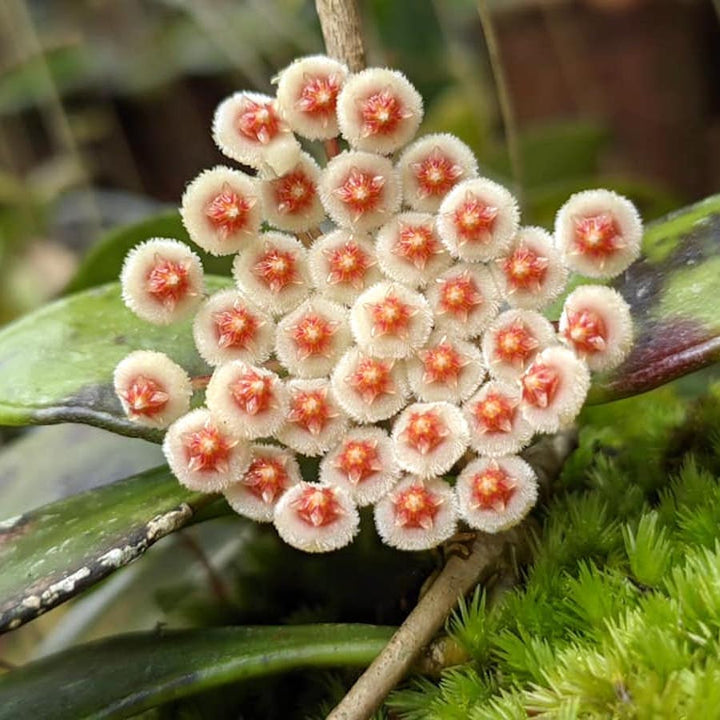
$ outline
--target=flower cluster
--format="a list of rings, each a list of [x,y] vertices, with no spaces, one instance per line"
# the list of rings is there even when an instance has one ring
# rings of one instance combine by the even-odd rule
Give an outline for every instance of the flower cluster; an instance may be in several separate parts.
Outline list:
[[[432,547],[454,535],[459,521],[486,532],[497,532],[518,523],[536,502],[536,474],[518,455],[538,433],[554,433],[578,414],[590,385],[590,370],[608,370],[623,361],[633,341],[629,308],[617,292],[605,286],[581,285],[568,295],[557,328],[540,311],[563,293],[570,270],[590,278],[609,278],[623,271],[638,256],[643,225],[632,203],[610,191],[594,190],[573,195],[559,211],[553,235],[538,227],[522,227],[516,201],[506,188],[480,175],[472,151],[455,136],[434,133],[412,141],[422,120],[422,97],[400,72],[372,68],[353,75],[335,59],[317,56],[299,59],[278,75],[276,97],[241,91],[219,104],[213,123],[213,136],[224,155],[256,171],[253,175],[223,165],[203,172],[188,185],[182,201],[181,216],[192,240],[210,255],[234,255],[234,287],[206,296],[200,260],[188,246],[171,239],[153,238],[131,250],[122,269],[123,298],[131,310],[150,323],[169,324],[194,312],[193,335],[198,352],[213,369],[202,408],[189,410],[193,384],[185,371],[160,352],[137,351],[121,361],[115,373],[115,389],[128,416],[136,422],[167,429],[163,450],[177,479],[191,490],[223,493],[236,512],[260,522],[273,522],[284,541],[309,552],[329,551],[349,544],[359,528],[358,507],[373,505],[378,533],[387,544],[407,551]],[[328,163],[322,169],[296,137],[323,141]],[[318,479],[310,483],[301,476],[299,456],[321,457]]]

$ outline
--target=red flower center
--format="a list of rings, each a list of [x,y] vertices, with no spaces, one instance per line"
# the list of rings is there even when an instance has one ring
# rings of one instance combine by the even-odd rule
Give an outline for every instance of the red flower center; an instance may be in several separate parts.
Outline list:
[[[332,524],[344,514],[332,488],[323,488],[310,486],[304,489],[300,496],[292,504],[298,517],[306,523],[314,527],[325,527]]]
[[[393,362],[369,357],[363,357],[358,362],[355,369],[348,379],[350,385],[362,398],[365,403],[370,404],[381,394],[394,394],[395,390],[391,375]]]
[[[262,144],[266,144],[276,137],[280,130],[280,119],[272,102],[264,102],[260,103],[247,99],[244,108],[238,116],[237,127],[240,133],[248,139]]]
[[[509,325],[501,328],[496,332],[495,341],[494,357],[502,362],[522,368],[531,358],[539,346],[538,341],[525,325],[519,320]]]
[[[423,383],[441,383],[456,387],[461,372],[467,363],[459,352],[448,342],[443,342],[434,347],[419,353],[419,357],[423,364],[424,368]]]
[[[382,466],[377,449],[377,443],[373,441],[366,441],[352,440],[345,443],[335,462],[336,467],[355,485],[366,480],[373,475],[382,470]]]
[[[242,482],[251,493],[267,504],[273,504],[290,484],[289,475],[283,460],[272,456],[261,456],[253,459],[243,478]]]
[[[453,215],[454,222],[460,245],[469,242],[477,242],[484,243],[489,241],[499,211],[497,207],[488,204],[468,191],[463,202],[458,206]]]
[[[432,228],[424,225],[407,225],[401,224],[397,239],[392,250],[398,255],[405,258],[417,268],[423,270],[431,257],[441,251],[441,247],[434,234]]]
[[[510,433],[512,429],[512,424],[516,411],[517,403],[501,393],[495,392],[488,392],[483,399],[477,401],[471,409],[477,431],[482,434],[489,433]]]
[[[471,504],[473,508],[486,511],[493,510],[499,512],[504,511],[515,492],[515,484],[512,479],[502,468],[491,466],[474,475],[471,480]]]
[[[273,381],[272,376],[261,374],[254,370],[249,370],[237,378],[232,384],[230,389],[233,399],[242,411],[250,415],[256,415],[269,409],[274,404]]]
[[[281,214],[296,215],[305,213],[312,205],[316,195],[315,183],[301,170],[297,170],[281,177],[272,183],[277,209]]]
[[[250,312],[245,307],[239,306],[214,313],[213,318],[218,344],[221,348],[250,349],[256,337],[257,331],[262,323]]]
[[[356,168],[352,168],[345,180],[334,192],[352,214],[356,221],[365,213],[380,210],[386,178],[381,175],[374,175],[370,172],[362,171]]]
[[[211,224],[220,234],[224,239],[242,230],[247,228],[248,214],[257,201],[253,198],[247,198],[236,192],[226,183],[219,194],[214,197],[206,206],[205,214]]]
[[[167,307],[172,308],[188,294],[190,288],[189,265],[157,257],[154,265],[147,276],[147,291],[154,299]]]
[[[463,174],[462,167],[454,163],[439,150],[436,146],[423,160],[412,165],[411,168],[418,184],[418,193],[421,198],[428,197],[442,197],[453,187]]]
[[[191,471],[212,472],[227,473],[230,455],[234,444],[214,426],[207,426],[186,435],[183,442],[188,462],[188,467]]]
[[[169,395],[161,384],[152,379],[139,374],[129,385],[122,395],[128,407],[128,413],[131,418],[140,416],[151,417],[161,412],[166,406],[169,400]]]
[[[601,213],[597,215],[577,218],[575,220],[574,247],[577,252],[603,262],[624,246],[623,240],[618,227],[613,216],[607,213]]]
[[[282,251],[278,249],[270,249],[259,257],[253,268],[253,273],[274,293],[278,293],[290,284],[299,282],[297,270],[297,265],[294,253]]]
[[[331,321],[319,314],[307,314],[291,329],[291,337],[302,360],[314,355],[329,357],[333,336],[337,331],[339,324]]]
[[[508,285],[511,289],[520,290],[539,290],[546,275],[549,262],[547,258],[541,256],[527,247],[518,247],[511,255],[503,260],[501,264]]]
[[[327,397],[327,390],[323,388],[317,390],[297,391],[291,396],[288,420],[313,435],[318,435],[337,414],[333,409]]]
[[[329,284],[349,284],[360,290],[364,285],[366,272],[374,263],[367,253],[354,242],[349,241],[341,247],[325,251],[329,271],[327,280]]]
[[[421,412],[411,412],[406,427],[402,433],[408,445],[424,456],[439,446],[449,434],[446,424],[437,412],[430,410]]]
[[[469,314],[478,306],[482,304],[483,298],[474,279],[466,271],[459,275],[442,281],[440,285],[439,300],[439,314],[447,313],[454,316],[463,322],[467,320]]]
[[[390,335],[403,339],[407,338],[411,318],[416,314],[416,310],[391,293],[381,301],[369,304],[373,335],[377,336]]]
[[[434,524],[442,499],[421,485],[414,485],[394,495],[393,501],[395,516],[395,521],[398,526],[410,529],[419,529],[430,530]]]
[[[522,396],[524,401],[532,406],[540,408],[546,408],[552,401],[559,387],[560,376],[556,369],[551,366],[541,363],[534,363],[522,379],[523,392]]]
[[[599,314],[589,309],[573,312],[569,312],[567,316],[567,325],[563,332],[564,337],[571,343],[578,354],[583,355],[590,355],[604,350],[607,342],[607,331],[605,323]]]
[[[309,79],[303,86],[296,104],[297,108],[304,113],[321,118],[326,123],[329,118],[335,114],[336,101],[340,88],[340,84],[338,78],[331,74],[326,76],[316,76]]]
[[[362,123],[362,133],[364,137],[375,135],[387,135],[396,130],[401,121],[409,116],[399,99],[388,90],[383,90],[370,96],[360,104],[360,112]]]

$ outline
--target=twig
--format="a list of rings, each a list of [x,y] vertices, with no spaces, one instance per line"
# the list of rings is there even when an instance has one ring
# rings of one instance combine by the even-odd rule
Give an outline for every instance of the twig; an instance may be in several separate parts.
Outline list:
[[[324,40],[328,55],[346,63],[351,71],[356,72],[363,69],[365,65],[360,19],[355,0],[316,0],[316,9],[320,22]]]
[[[523,190],[524,176],[517,124],[501,57],[499,43],[488,5],[486,0],[477,0],[477,8],[484,35],[492,72],[497,92],[500,111],[502,117],[511,169],[515,186],[515,192],[521,203]]]
[[[231,595],[223,580],[218,574],[200,545],[190,532],[181,532],[179,535],[180,540],[195,557],[206,572],[210,585],[211,590],[216,599],[223,605],[230,606],[234,605]]]

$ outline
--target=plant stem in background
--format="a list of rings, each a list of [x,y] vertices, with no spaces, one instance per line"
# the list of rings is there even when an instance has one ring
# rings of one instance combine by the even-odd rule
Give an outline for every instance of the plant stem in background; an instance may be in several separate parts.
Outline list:
[[[352,72],[357,72],[365,68],[364,52],[360,20],[355,0],[316,0],[316,9],[319,18],[328,55],[346,63]]]

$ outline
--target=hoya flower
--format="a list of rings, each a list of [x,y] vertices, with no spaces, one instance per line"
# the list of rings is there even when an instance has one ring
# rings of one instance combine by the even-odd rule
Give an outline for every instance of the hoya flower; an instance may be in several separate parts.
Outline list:
[[[377,234],[376,250],[380,267],[385,274],[393,280],[412,287],[423,287],[450,266],[452,261],[436,233],[434,218],[431,214],[407,212],[396,216],[382,227]]]
[[[167,431],[163,445],[163,452],[172,471],[182,485],[192,490],[209,493],[222,491],[243,475],[250,461],[250,449],[248,444],[240,439],[220,423],[207,408],[199,408],[188,413],[174,422]]]
[[[281,498],[275,507],[274,524],[281,538],[291,546],[302,551],[316,553],[333,551],[348,545],[357,533],[359,528],[359,515],[356,507],[347,492],[342,488],[321,483],[300,482],[289,489]]]
[[[321,223],[325,217],[325,211],[320,201],[317,188],[321,173],[320,168],[311,156],[302,152],[297,163],[286,172],[276,177],[263,179],[260,183],[260,188],[265,218],[269,224],[282,230],[292,232],[302,232],[315,227]]]
[[[252,245],[236,257],[233,264],[233,275],[240,290],[264,310],[273,314],[281,314],[296,308],[309,294],[310,288],[307,251],[297,239],[290,235],[277,232],[267,232],[262,235],[259,243]]]
[[[464,405],[463,412],[470,430],[469,441],[471,448],[481,455],[494,456],[517,453],[529,444],[534,433],[532,428],[522,415],[520,408],[522,393],[518,384],[498,381],[490,381],[482,386],[478,392]]]
[[[337,106],[338,122],[342,136],[356,149],[383,154],[392,153],[411,140],[419,127],[423,114],[422,97],[402,73],[390,69],[369,68],[349,77],[338,97]]]
[[[228,289],[215,293],[203,302],[194,320],[193,329],[195,344],[202,358],[212,367],[231,360],[241,360],[252,363],[261,363],[268,359],[272,351],[275,337],[275,325],[271,317],[235,289]]]
[[[475,345],[446,335],[439,331],[435,331],[424,348],[418,351],[416,356],[406,361],[408,380],[413,393],[422,401],[431,402],[445,400],[456,403],[466,400],[477,388],[485,377],[485,368],[480,351]]]
[[[393,425],[392,438],[398,463],[404,470],[422,477],[440,475],[448,471],[460,458],[468,447],[469,433],[467,424],[459,408],[447,402],[435,402],[433,403],[416,403],[408,406],[397,419]]]
[[[336,137],[339,133],[336,113],[337,97],[349,73],[348,68],[343,64],[326,56],[316,55],[297,59],[278,75],[277,104],[284,119],[295,132],[304,137],[313,140],[326,140]]]
[[[455,490],[457,495],[460,516],[472,527],[488,533],[496,533],[510,528],[518,524],[529,512],[537,501],[537,478],[530,465],[516,455],[495,458],[479,458],[467,465],[458,477]]]
[[[267,444],[255,444],[250,447],[251,458],[246,471],[224,490],[225,497],[235,512],[258,522],[272,522],[275,506],[283,494],[290,488],[302,480],[300,468],[293,453],[284,448]]]
[[[585,362],[577,357],[572,351],[560,346],[550,347],[539,353],[522,377],[522,398],[521,409],[524,416],[533,428],[540,432],[553,433],[573,420],[581,409],[590,386],[590,374]]]
[[[180,210],[183,223],[193,241],[211,255],[226,255],[239,252],[259,234],[262,217],[262,210],[255,180],[241,172],[224,166],[219,166],[204,171],[188,185],[183,196]]]
[[[309,251],[308,261],[313,284],[325,298],[350,306],[364,290],[382,279],[382,274],[379,269],[374,244],[369,236],[341,228],[322,236],[314,241]]]
[[[608,190],[600,189],[575,193],[558,211],[555,222],[555,241],[566,265],[579,274],[594,278],[609,278],[620,274],[639,256],[643,231],[642,221],[634,205],[627,198]]]
[[[192,392],[191,381],[184,369],[175,363],[166,355],[160,352],[139,350],[129,354],[116,366],[113,377],[114,389],[128,418],[137,423],[149,427],[164,428],[188,411]]]
[[[353,420],[360,423],[371,423],[389,419],[400,411],[406,405],[409,391],[403,362],[392,358],[376,358],[354,346],[343,355],[332,374],[331,382],[338,403]]]
[[[567,270],[558,251],[554,245],[552,236],[540,227],[523,227],[516,234],[508,251],[496,261],[496,278],[501,291],[511,306],[528,309],[540,309],[559,296],[565,286],[567,278]]]
[[[188,246],[174,239],[153,238],[134,247],[126,256],[120,275],[123,301],[130,310],[143,320],[156,325],[168,325],[187,316],[201,301],[204,288],[203,271],[200,259]]]
[[[501,298],[490,271],[484,266],[458,263],[440,276],[428,289],[427,296],[435,318],[435,326],[443,332],[459,338],[471,338],[480,334],[497,314]]]
[[[397,164],[402,179],[404,202],[416,211],[436,213],[443,199],[452,188],[460,182],[475,177],[478,169],[475,156],[471,149],[457,137],[449,134],[432,134],[421,138],[406,148]]]
[[[401,358],[406,357],[424,345],[429,336],[433,322],[432,312],[424,296],[398,283],[380,282],[365,291],[355,302],[350,312],[350,325],[355,340],[362,349],[376,356]]]
[[[399,210],[401,199],[400,181],[389,159],[370,153],[355,151],[346,151],[331,159],[322,174],[320,185],[320,197],[327,213],[336,224],[343,227],[349,227],[356,231],[368,231],[380,226]]]
[[[288,406],[285,423],[276,436],[282,443],[306,456],[321,456],[337,443],[346,431],[348,419],[335,398],[330,382],[326,379],[311,379],[307,380],[295,379],[287,382]]]
[[[349,347],[352,341],[348,323],[348,310],[342,306],[319,297],[312,297],[301,305],[298,309],[284,317],[278,325],[276,344],[276,357],[291,374],[301,377],[320,377],[329,375],[340,357]]]
[[[625,359],[631,348],[633,337],[633,328],[629,306],[618,292],[609,287],[586,285],[577,288],[566,298],[559,324],[559,333],[563,341],[585,360],[590,369],[596,371],[608,370],[617,366]]]
[[[547,347],[556,343],[555,331],[551,323],[539,313],[531,310],[514,310],[506,311],[497,316],[489,326],[482,339],[483,356],[491,374],[495,377],[507,380],[517,380],[527,368],[537,354]]]
[[[274,436],[284,422],[287,406],[287,392],[280,378],[274,372],[236,360],[218,366],[211,378],[206,391],[206,401],[209,408],[231,431],[243,438],[253,439]]]
[[[275,100],[269,96],[252,92],[237,92],[220,103],[214,115],[212,131],[214,140],[223,154],[232,159],[259,170],[267,169],[278,174],[283,174],[292,168],[298,161],[302,149],[287,124],[281,119]]]
[[[344,488],[358,506],[365,506],[376,502],[390,490],[400,477],[400,470],[394,458],[392,444],[386,432],[380,428],[374,427],[352,428],[337,446],[326,455],[320,465],[320,480],[328,484]]]
[[[410,476],[401,481],[383,498],[375,506],[375,522],[378,533],[386,544],[401,550],[412,551],[426,550],[437,546],[454,535],[457,528],[457,511],[454,493],[451,487],[439,478],[420,479]]]
[[[476,178],[461,182],[445,197],[439,209],[438,222],[438,233],[452,255],[466,262],[486,262],[502,255],[508,248],[519,226],[519,211],[516,200],[506,188],[486,178]]]

